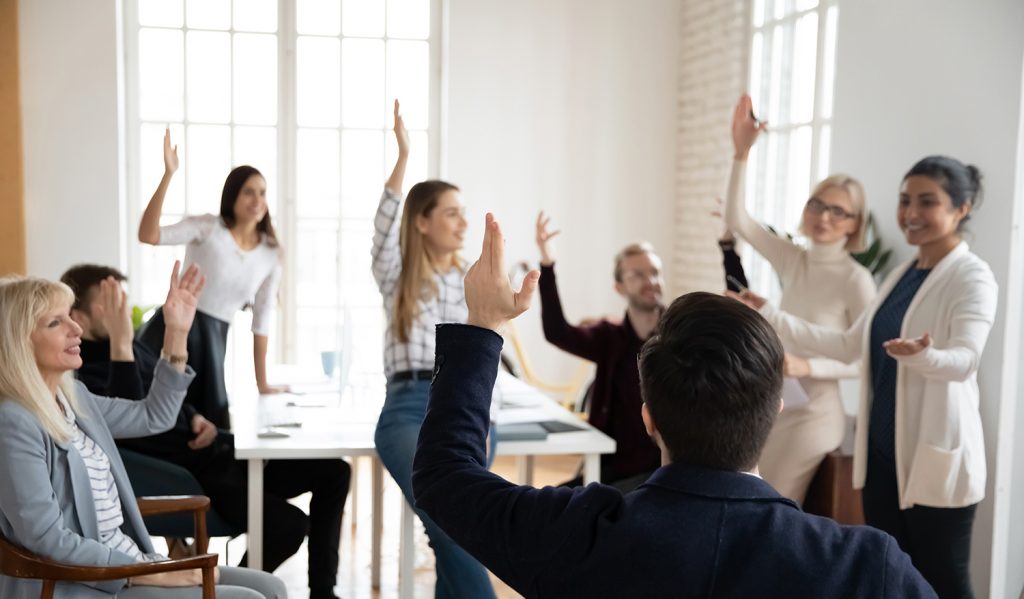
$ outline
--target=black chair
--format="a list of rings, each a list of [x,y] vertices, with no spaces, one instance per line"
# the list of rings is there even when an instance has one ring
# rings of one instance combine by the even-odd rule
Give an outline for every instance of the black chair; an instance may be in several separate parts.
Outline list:
[[[204,495],[204,491],[190,472],[181,466],[127,449],[118,448],[136,496],[161,496]],[[189,514],[162,514],[145,517],[144,521],[150,534],[156,536],[181,538],[192,537],[194,533],[194,520]],[[206,515],[207,534],[211,537],[234,537],[244,533],[244,529],[232,526],[211,508]]]

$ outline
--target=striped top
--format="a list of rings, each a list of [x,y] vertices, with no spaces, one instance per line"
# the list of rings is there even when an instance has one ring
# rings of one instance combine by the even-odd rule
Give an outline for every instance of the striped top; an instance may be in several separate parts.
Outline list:
[[[411,327],[408,343],[401,343],[394,332],[392,324],[397,297],[399,277],[402,267],[399,235],[402,197],[385,188],[374,221],[375,228],[371,250],[373,274],[382,295],[387,322],[385,337],[384,362],[385,376],[390,377],[397,372],[416,370],[432,370],[434,366],[435,350],[435,326],[444,323],[465,323],[468,318],[468,309],[465,300],[464,281],[465,273],[462,269],[454,267],[444,273],[435,271],[434,279],[438,292],[435,296],[421,299],[417,316]]]
[[[148,556],[142,552],[135,542],[120,529],[124,521],[118,490],[110,466],[109,458],[102,448],[83,432],[77,425],[75,415],[61,392],[56,395],[63,409],[64,415],[73,432],[72,445],[79,454],[88,471],[93,499],[95,504],[100,542],[114,550],[121,552],[140,562],[149,561],[159,561],[163,556]]]

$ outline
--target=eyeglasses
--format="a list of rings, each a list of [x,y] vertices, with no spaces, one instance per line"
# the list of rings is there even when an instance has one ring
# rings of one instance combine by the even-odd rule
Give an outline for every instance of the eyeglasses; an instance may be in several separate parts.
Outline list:
[[[856,215],[848,212],[839,206],[829,205],[816,197],[811,197],[807,202],[805,206],[806,210],[815,215],[821,215],[827,211],[832,218],[839,220],[843,220],[857,217]]]

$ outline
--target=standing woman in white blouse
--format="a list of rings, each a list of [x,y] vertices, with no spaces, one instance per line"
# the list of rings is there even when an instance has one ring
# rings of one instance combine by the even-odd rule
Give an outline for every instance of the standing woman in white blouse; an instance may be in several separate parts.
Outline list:
[[[981,199],[981,176],[977,168],[945,156],[929,156],[916,163],[902,179],[896,215],[907,242],[917,249],[915,256],[892,271],[882,284],[879,295],[852,327],[843,332],[818,326],[774,308],[753,293],[731,294],[760,310],[784,338],[794,339],[804,347],[839,360],[864,360],[855,444],[853,486],[863,490],[862,498],[866,522],[892,535],[941,598],[972,598],[969,568],[972,528],[977,504],[984,498],[987,473],[977,373],[996,312],[999,288],[987,263],[971,252],[961,237],[962,226]]]
[[[468,316],[463,283],[465,268],[459,255],[467,225],[458,187],[443,181],[431,180],[418,183],[410,189],[403,206],[402,187],[409,154],[409,138],[396,100],[394,107],[394,129],[399,150],[397,162],[385,186],[374,220],[375,228],[371,250],[373,274],[383,298],[386,319],[384,366],[387,379],[386,398],[375,432],[375,444],[380,459],[399,486],[410,505],[414,505],[412,486],[412,465],[419,433],[425,415],[435,356],[435,325],[442,323],[465,323]],[[454,542],[421,511],[416,510],[423,523],[436,557],[435,599],[486,599],[495,597],[486,569]]]
[[[732,131],[735,154],[727,192],[725,213],[728,226],[770,262],[779,277],[782,289],[780,308],[816,324],[838,330],[846,330],[859,316],[875,296],[876,288],[870,272],[854,260],[848,252],[863,250],[865,215],[864,192],[859,182],[847,175],[833,175],[818,183],[804,207],[800,231],[811,243],[805,248],[772,234],[748,215],[744,200],[744,176],[748,153],[766,124],[757,122],[753,117],[750,96],[744,95],[738,102],[733,116]],[[812,478],[826,455],[840,446],[846,427],[838,380],[844,378],[857,378],[860,374],[859,362],[847,363],[824,357],[818,352],[805,352],[784,336],[785,375],[799,379],[811,400],[805,405],[784,409],[776,421],[759,462],[760,474],[781,494],[802,504]]]
[[[251,303],[255,377],[260,394],[275,393],[284,389],[269,385],[266,376],[266,360],[268,341],[282,270],[282,252],[273,227],[266,200],[267,183],[261,173],[253,166],[238,166],[230,172],[223,187],[219,215],[188,216],[177,224],[160,226],[163,202],[171,179],[178,167],[177,146],[171,147],[169,129],[164,136],[164,154],[165,172],[143,215],[139,226],[138,237],[141,242],[153,245],[186,245],[185,265],[199,264],[211,281],[199,304],[195,323],[189,335],[189,362],[198,374],[185,400],[220,428],[230,429],[227,394],[224,377],[224,364],[228,330],[235,313]],[[141,340],[156,349],[164,326],[163,314],[159,310],[141,333]]]

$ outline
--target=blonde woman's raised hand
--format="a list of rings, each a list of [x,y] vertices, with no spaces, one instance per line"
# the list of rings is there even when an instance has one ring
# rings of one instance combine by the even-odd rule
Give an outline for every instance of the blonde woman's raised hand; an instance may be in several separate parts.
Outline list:
[[[165,133],[163,141],[163,151],[165,170],[165,174],[172,174],[179,168],[179,161],[177,153],[177,146],[175,143],[172,147],[169,127],[165,129]]]
[[[399,154],[406,157],[410,151],[410,137],[405,125],[404,120],[400,112],[400,104],[397,98],[394,103],[394,131],[398,146]]]
[[[926,332],[920,337],[913,339],[896,338],[883,343],[883,347],[889,355],[894,358],[905,357],[914,355],[923,351],[931,345],[930,335]]]
[[[485,223],[485,231],[481,256],[468,270],[465,279],[465,295],[469,311],[468,324],[497,331],[509,321],[526,311],[530,306],[540,275],[539,271],[534,270],[529,272],[524,279],[519,292],[513,290],[508,276],[504,258],[504,240],[500,226],[491,213],[487,213]]]
[[[168,331],[183,332],[187,334],[194,320],[199,296],[205,283],[205,277],[201,274],[198,266],[194,264],[189,267],[179,279],[180,261],[175,261],[172,272],[168,294],[162,310],[165,323],[165,327]]]
[[[542,210],[538,215],[536,223],[536,242],[541,254],[541,264],[548,267],[554,263],[553,253],[551,247],[550,240],[560,234],[561,230],[549,231],[548,226],[550,222],[550,217],[547,217]]]
[[[734,158],[740,160],[745,160],[761,132],[766,129],[767,125],[766,121],[760,121],[754,116],[750,94],[744,94],[738,101],[734,111],[732,123],[732,135],[735,153]]]

